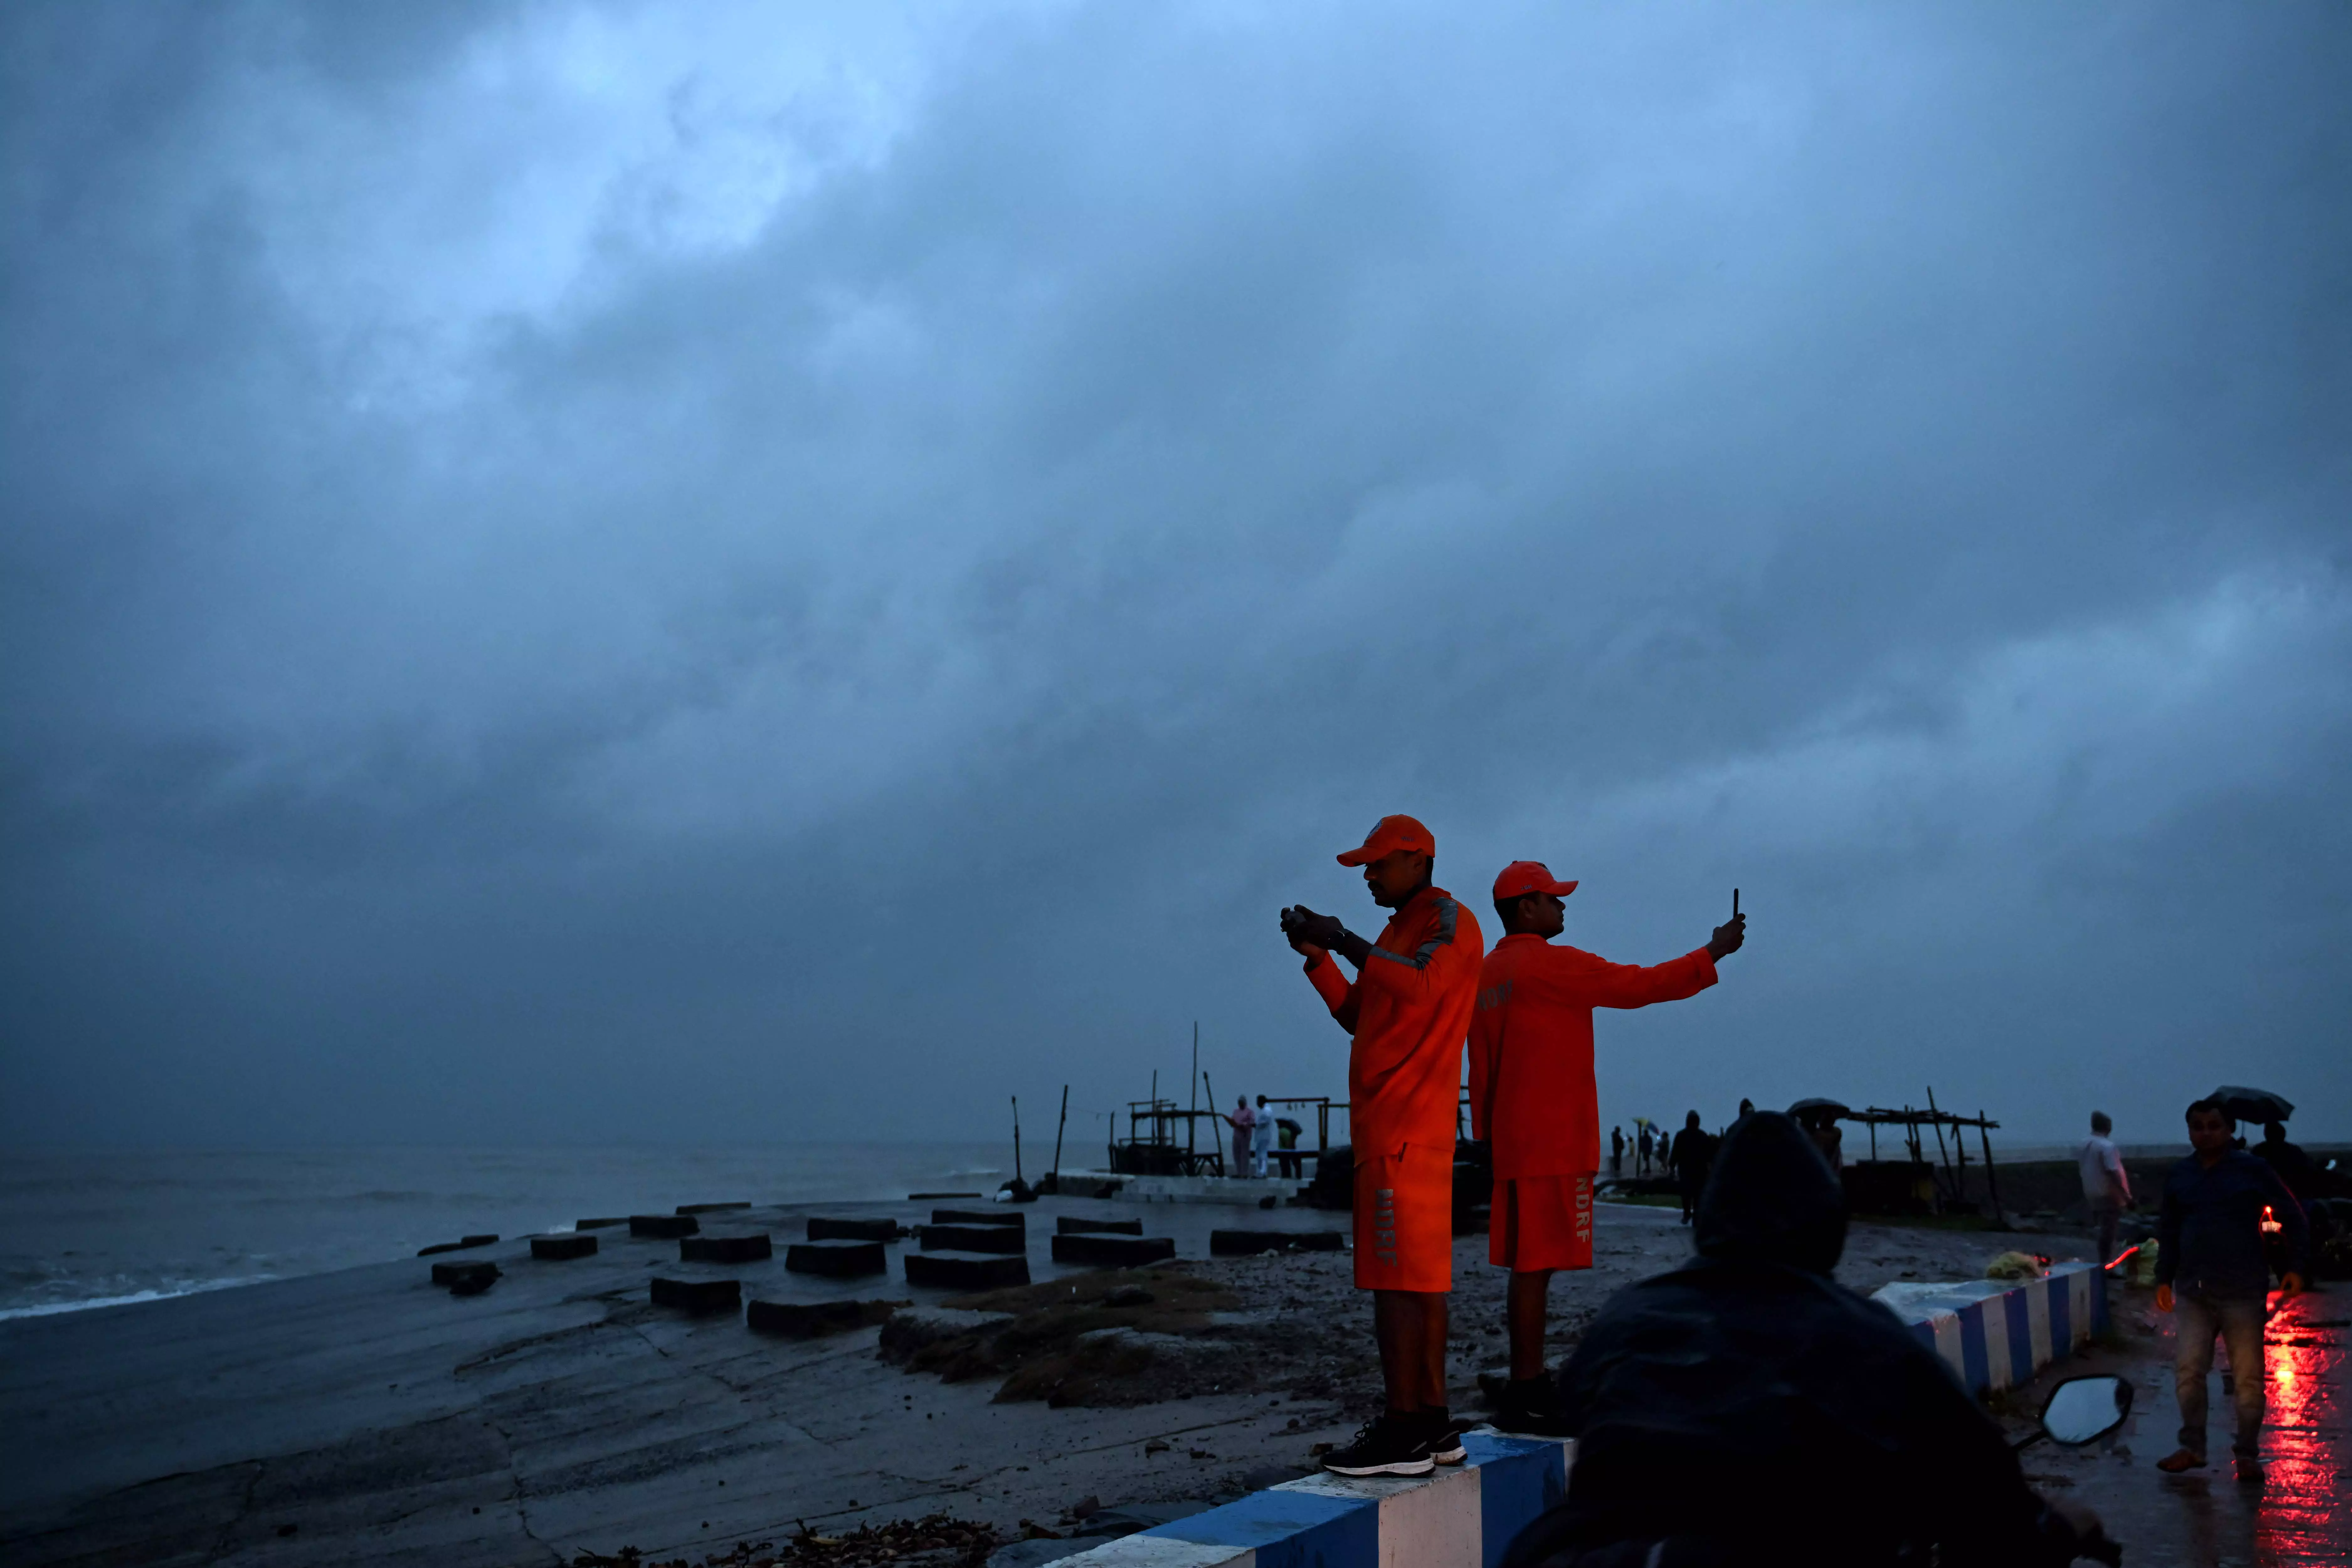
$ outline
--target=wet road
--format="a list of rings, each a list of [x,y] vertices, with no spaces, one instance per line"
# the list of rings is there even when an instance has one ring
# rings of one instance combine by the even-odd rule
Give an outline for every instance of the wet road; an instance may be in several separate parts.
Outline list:
[[[2341,1282],[2288,1302],[2273,1316],[2264,1337],[2268,1409],[2263,1442],[2268,1479],[2259,1486],[2237,1483],[2230,1463],[2230,1404],[2218,1366],[2209,1386],[2210,1468],[2175,1478],[2156,1470],[2154,1462],[2174,1449],[2179,1416],[2173,1388],[2174,1320],[2154,1312],[2148,1291],[2117,1291],[2116,1318],[2126,1347],[2102,1351],[2053,1369],[2018,1405],[2037,1412],[2047,1388],[2063,1376],[2105,1371],[2130,1377],[2136,1391],[2133,1415],[2114,1439],[2071,1451],[2041,1442],[2021,1454],[2029,1478],[2050,1496],[2074,1499],[2095,1510],[2124,1549],[2126,1568],[2291,1568],[2352,1562],[2352,1377],[2347,1377],[2347,1341],[2352,1341],[2352,1286]]]

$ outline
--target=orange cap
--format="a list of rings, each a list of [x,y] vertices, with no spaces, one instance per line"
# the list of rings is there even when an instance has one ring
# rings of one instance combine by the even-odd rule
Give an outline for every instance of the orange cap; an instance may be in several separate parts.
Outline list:
[[[1499,875],[1494,886],[1493,898],[1497,902],[1532,893],[1545,893],[1563,897],[1573,892],[1579,883],[1575,880],[1560,881],[1554,879],[1544,863],[1531,861],[1515,861]]]
[[[1339,865],[1350,867],[1361,866],[1400,850],[1416,850],[1434,855],[1434,837],[1424,826],[1410,816],[1391,815],[1379,819],[1360,847],[1339,854],[1337,858]]]

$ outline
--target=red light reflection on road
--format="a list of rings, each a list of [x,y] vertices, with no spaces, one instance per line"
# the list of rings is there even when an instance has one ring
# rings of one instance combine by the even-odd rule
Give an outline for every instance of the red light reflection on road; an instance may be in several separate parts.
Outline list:
[[[2257,1560],[2267,1566],[2342,1562],[2352,1542],[2352,1507],[2344,1479],[2348,1432],[2344,1321],[2327,1312],[2322,1298],[2307,1295],[2278,1305],[2265,1332],[2267,1482],[2262,1489],[2254,1523]]]

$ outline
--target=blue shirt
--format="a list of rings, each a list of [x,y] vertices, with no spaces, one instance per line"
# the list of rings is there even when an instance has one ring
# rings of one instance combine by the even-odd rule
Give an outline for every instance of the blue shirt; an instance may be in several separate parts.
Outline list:
[[[2307,1254],[2308,1230],[2303,1209],[2268,1164],[2243,1151],[2231,1150],[2210,1170],[2193,1154],[2173,1165],[2165,1182],[2158,1234],[2157,1281],[2181,1290],[2215,1298],[2261,1298],[2268,1291],[2269,1269],[2263,1251],[2262,1214],[2267,1205],[2283,1226],[2291,1260],[2286,1267],[2301,1272]]]

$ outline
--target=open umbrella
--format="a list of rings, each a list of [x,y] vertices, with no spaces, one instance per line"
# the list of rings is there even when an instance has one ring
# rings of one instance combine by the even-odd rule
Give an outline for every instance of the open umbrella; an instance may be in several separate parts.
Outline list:
[[[1834,1121],[1851,1114],[1850,1109],[1843,1103],[1826,1098],[1813,1097],[1801,1100],[1789,1106],[1787,1114],[1801,1121]]]
[[[2233,1117],[2242,1121],[2259,1123],[2290,1120],[2294,1107],[2282,1096],[2264,1090],[2239,1086],[2224,1086],[2216,1089],[2209,1098],[2217,1101]]]

